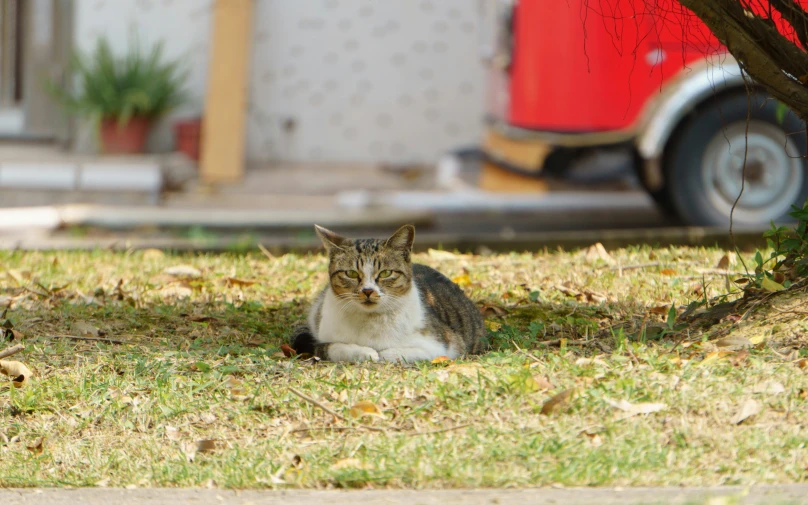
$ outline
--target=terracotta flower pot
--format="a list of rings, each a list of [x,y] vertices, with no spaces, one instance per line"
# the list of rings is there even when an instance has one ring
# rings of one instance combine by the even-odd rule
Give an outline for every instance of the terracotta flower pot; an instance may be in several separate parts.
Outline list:
[[[174,128],[176,145],[176,150],[185,154],[194,161],[199,161],[200,157],[201,134],[202,122],[202,118],[194,118],[192,119],[178,121],[174,124]]]
[[[147,118],[139,117],[133,117],[125,125],[119,126],[117,118],[108,118],[102,119],[100,126],[101,150],[107,154],[134,154],[143,152],[152,121]]]

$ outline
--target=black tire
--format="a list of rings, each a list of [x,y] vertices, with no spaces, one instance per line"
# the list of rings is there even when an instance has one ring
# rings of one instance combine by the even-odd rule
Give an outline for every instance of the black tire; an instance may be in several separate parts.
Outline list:
[[[667,193],[673,208],[686,224],[705,226],[729,226],[730,210],[739,193],[744,153],[747,161],[744,195],[736,207],[733,222],[740,227],[766,226],[772,221],[790,221],[788,214],[791,205],[801,205],[808,197],[808,174],[805,157],[807,151],[804,123],[764,92],[754,91],[749,97],[744,90],[720,96],[701,106],[681,124],[666,148],[664,163]],[[746,118],[751,105],[749,125]]]

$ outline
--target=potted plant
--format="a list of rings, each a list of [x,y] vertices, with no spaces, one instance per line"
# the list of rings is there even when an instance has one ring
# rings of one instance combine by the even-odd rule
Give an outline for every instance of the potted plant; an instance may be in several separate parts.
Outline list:
[[[88,117],[98,130],[101,151],[112,154],[139,153],[143,151],[152,124],[158,119],[183,103],[185,99],[183,87],[187,74],[182,68],[179,60],[164,61],[162,42],[156,44],[146,53],[142,52],[136,38],[130,44],[129,53],[123,57],[115,57],[107,39],[102,37],[98,40],[95,50],[89,55],[75,54],[71,66],[75,79],[74,91],[51,85],[51,90],[69,112]]]

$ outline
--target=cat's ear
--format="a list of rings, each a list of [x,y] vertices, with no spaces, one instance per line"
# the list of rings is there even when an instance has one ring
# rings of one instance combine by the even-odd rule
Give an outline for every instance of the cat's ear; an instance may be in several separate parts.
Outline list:
[[[334,249],[342,249],[348,240],[334,232],[323,227],[315,224],[314,227],[317,234],[321,240],[327,251],[331,252]]]
[[[386,241],[385,245],[390,248],[409,252],[412,250],[415,234],[415,228],[411,225],[405,225],[400,228]]]

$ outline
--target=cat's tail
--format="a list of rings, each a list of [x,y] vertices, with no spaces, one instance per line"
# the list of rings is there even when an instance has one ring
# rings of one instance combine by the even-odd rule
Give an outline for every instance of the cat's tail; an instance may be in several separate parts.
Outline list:
[[[314,355],[315,353],[316,341],[312,332],[307,325],[301,325],[296,327],[290,337],[290,346],[295,350],[298,355],[303,354],[309,354]]]

